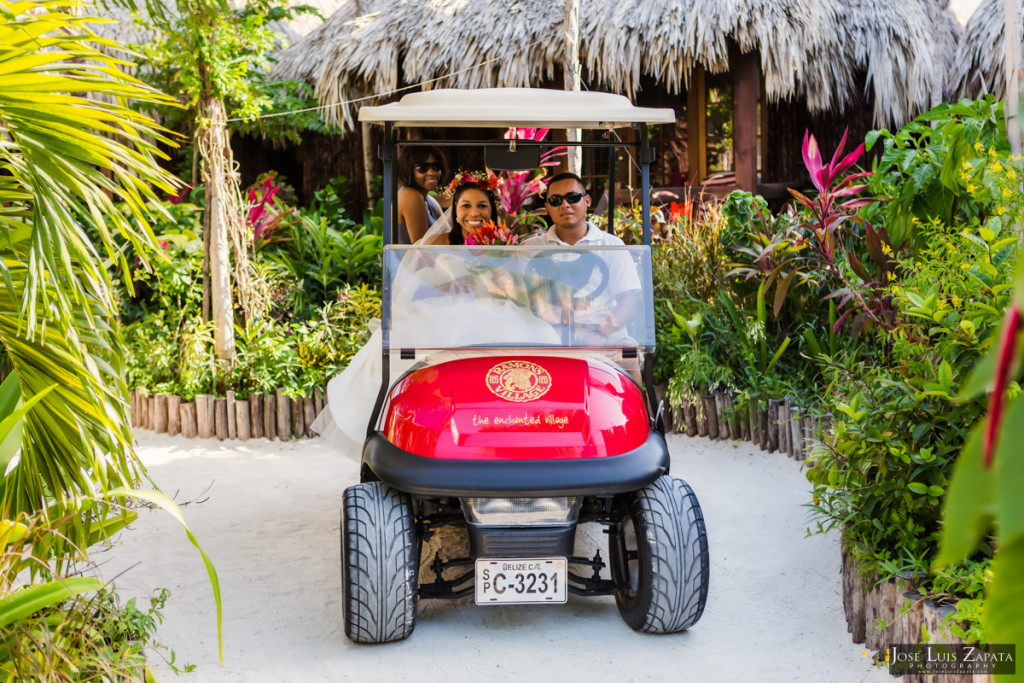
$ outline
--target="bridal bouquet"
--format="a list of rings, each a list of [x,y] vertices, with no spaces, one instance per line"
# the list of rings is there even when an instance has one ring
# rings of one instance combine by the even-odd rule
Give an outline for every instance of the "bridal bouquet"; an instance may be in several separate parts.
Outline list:
[[[502,223],[496,223],[492,221],[485,221],[481,227],[471,232],[465,237],[465,245],[498,245],[509,246],[517,244],[520,237],[510,230]]]

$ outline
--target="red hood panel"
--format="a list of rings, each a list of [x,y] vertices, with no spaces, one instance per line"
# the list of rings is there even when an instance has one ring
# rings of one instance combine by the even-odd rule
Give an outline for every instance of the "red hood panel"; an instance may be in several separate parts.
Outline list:
[[[389,441],[402,449],[425,457],[487,459],[548,459],[614,456],[640,446],[648,438],[649,423],[642,393],[635,383],[616,369],[597,360],[551,356],[512,356],[457,359],[411,372],[392,388],[383,433]]]

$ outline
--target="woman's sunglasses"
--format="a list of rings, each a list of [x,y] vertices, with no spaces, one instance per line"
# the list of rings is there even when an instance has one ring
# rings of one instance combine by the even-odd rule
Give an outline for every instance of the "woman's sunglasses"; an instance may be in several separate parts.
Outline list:
[[[548,206],[557,207],[561,205],[564,199],[568,204],[573,205],[577,204],[586,196],[585,193],[575,192],[571,192],[564,195],[552,195],[546,198]]]
[[[414,168],[417,173],[424,174],[431,170],[432,170],[438,173],[443,173],[443,169],[442,164],[426,162],[424,163],[418,163],[414,164]]]

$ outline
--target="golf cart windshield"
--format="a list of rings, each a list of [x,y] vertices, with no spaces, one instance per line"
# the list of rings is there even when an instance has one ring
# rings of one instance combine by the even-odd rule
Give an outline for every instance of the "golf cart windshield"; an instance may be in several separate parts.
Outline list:
[[[471,347],[637,348],[651,350],[655,344],[649,248],[641,246],[605,246],[582,249],[567,247],[448,246],[388,246],[384,249],[384,305],[383,340],[385,349],[465,349]]]

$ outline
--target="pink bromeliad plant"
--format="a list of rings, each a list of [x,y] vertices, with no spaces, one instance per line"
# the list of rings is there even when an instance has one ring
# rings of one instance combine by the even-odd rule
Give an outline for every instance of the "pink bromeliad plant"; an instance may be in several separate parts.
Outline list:
[[[542,193],[546,186],[544,182],[547,167],[557,166],[561,157],[565,156],[567,148],[561,145],[542,154],[540,167],[532,171],[503,171],[498,174],[498,184],[497,191],[502,210],[514,225],[531,225],[541,219],[543,211],[524,212],[522,208],[528,199]],[[544,128],[510,128],[504,135],[505,139],[512,139],[542,141],[550,129]]]

